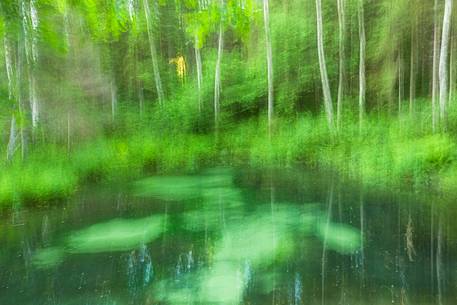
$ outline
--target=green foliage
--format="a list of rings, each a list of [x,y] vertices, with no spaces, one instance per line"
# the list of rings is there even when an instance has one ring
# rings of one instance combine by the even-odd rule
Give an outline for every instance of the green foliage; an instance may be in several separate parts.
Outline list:
[[[85,181],[106,181],[139,177],[147,173],[192,172],[201,167],[217,165],[292,166],[299,164],[338,169],[341,173],[371,184],[428,186],[435,183],[442,174],[444,184],[450,185],[454,173],[457,112],[451,106],[448,115],[448,131],[432,133],[429,102],[431,55],[429,47],[432,37],[414,40],[415,34],[427,35],[433,32],[432,3],[416,1],[383,1],[365,3],[367,39],[367,115],[361,129],[357,114],[359,44],[358,35],[357,1],[346,1],[346,54],[342,129],[336,134],[330,133],[321,113],[322,103],[319,68],[317,59],[315,7],[313,1],[292,0],[280,2],[270,0],[270,23],[273,52],[274,90],[274,122],[271,136],[265,119],[267,104],[267,74],[262,4],[255,1],[149,1],[150,24],[157,50],[158,71],[165,94],[163,105],[157,106],[157,76],[153,73],[143,1],[48,0],[34,2],[38,21],[34,30],[30,1],[4,0],[0,5],[0,37],[6,38],[11,62],[13,95],[9,98],[7,73],[0,73],[0,99],[4,100],[0,109],[1,139],[0,153],[5,156],[10,133],[9,128],[12,112],[17,120],[17,132],[25,136],[16,138],[16,153],[13,161],[1,165],[0,203],[37,201],[42,203],[69,196]],[[325,50],[332,94],[336,97],[339,67],[338,15],[335,1],[325,0],[323,4]],[[214,135],[214,84],[219,28],[221,24],[224,32],[224,47],[221,65],[221,109],[218,135]],[[201,88],[197,88],[194,46],[201,49],[203,78]],[[412,80],[416,86],[413,113],[405,114],[408,87]],[[29,102],[33,98],[39,102],[39,125],[33,127]],[[184,78],[178,76],[171,60],[182,55],[186,68]],[[0,66],[6,72],[6,49],[2,46]],[[411,63],[416,64],[417,75],[408,80]],[[417,60],[409,60],[417,42]],[[31,60],[30,49],[38,50],[38,58]],[[403,88],[399,84],[399,68],[403,69]],[[19,153],[25,151],[23,162]]]

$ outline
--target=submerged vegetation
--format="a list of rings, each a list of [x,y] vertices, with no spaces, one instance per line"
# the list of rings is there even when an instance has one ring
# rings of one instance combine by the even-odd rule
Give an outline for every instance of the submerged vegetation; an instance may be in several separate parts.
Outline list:
[[[354,0],[172,1],[140,0],[104,1],[38,0],[7,0],[0,3],[0,72],[0,140],[0,205],[39,204],[70,197],[82,184],[95,181],[129,180],[150,173],[194,172],[202,168],[221,165],[265,167],[319,167],[337,171],[372,186],[427,188],[447,192],[454,191],[457,179],[455,87],[456,79],[455,48],[456,32],[450,30],[456,16],[451,0],[430,2],[399,0],[366,1]]]

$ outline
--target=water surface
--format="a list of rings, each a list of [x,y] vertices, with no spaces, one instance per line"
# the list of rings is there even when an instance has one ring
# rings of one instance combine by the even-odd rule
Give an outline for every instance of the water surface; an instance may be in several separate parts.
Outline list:
[[[240,170],[220,168],[184,175],[149,177],[121,185],[88,187],[80,191],[75,198],[49,209],[16,209],[2,214],[0,226],[0,304],[340,304],[454,304],[456,297],[456,249],[454,224],[455,208],[441,199],[410,194],[399,195],[388,191],[366,191],[333,175],[303,170]]]

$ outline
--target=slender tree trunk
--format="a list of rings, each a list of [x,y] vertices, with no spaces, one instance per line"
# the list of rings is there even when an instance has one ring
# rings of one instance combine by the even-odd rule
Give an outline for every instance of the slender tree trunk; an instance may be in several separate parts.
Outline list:
[[[39,113],[38,102],[36,94],[36,89],[35,80],[32,69],[29,72],[29,84],[30,104],[31,112],[32,126],[34,130],[37,127],[39,119]]]
[[[412,114],[414,109],[414,104],[416,88],[416,66],[415,68],[416,60],[416,39],[415,34],[416,28],[415,30],[416,23],[414,23],[414,24],[411,31],[411,42],[410,63],[410,87],[409,106],[409,110],[410,114]]]
[[[8,99],[12,101],[14,97],[13,82],[13,75],[14,71],[11,57],[9,45],[6,36],[4,39],[4,50],[5,62],[6,72],[8,83]],[[16,141],[17,137],[16,132],[16,119],[14,113],[11,116],[10,132],[9,139],[7,147],[7,159],[9,162],[12,158],[16,149]]]
[[[142,83],[140,83],[136,86],[138,86],[138,94],[139,104],[140,116],[143,116],[144,110],[144,89]]]
[[[111,110],[112,120],[114,123],[116,112],[118,99],[117,101],[117,90],[114,79],[111,82],[110,86],[111,102]]]
[[[144,9],[145,13],[147,29],[150,49],[152,64],[155,82],[155,85],[158,97],[159,105],[163,105],[164,99],[164,95],[162,87],[162,84],[158,62],[156,49],[154,40],[153,29],[150,13],[150,10],[148,0],[143,0]]]
[[[23,103],[22,82],[21,84],[22,76],[22,66],[24,51],[26,50],[24,41],[20,38],[18,41],[17,57],[16,80],[17,107],[18,111],[19,123],[19,128],[21,147],[21,158],[25,160],[26,150],[26,133],[24,125],[24,121],[25,113]]]
[[[359,53],[360,51],[359,62],[359,125],[361,131],[362,129],[363,122],[365,111],[366,86],[365,65],[366,43],[365,31],[364,18],[364,5],[363,0],[359,0],[358,11],[359,33],[360,48]]]
[[[330,130],[333,130],[334,121],[333,116],[333,108],[331,95],[328,77],[323,41],[323,32],[322,9],[322,5],[321,0],[316,0],[316,7],[317,29],[317,42],[319,62],[323,94],[324,98],[324,105],[328,123]]]
[[[29,94],[32,125],[33,130],[38,126],[39,116],[39,103],[36,90],[36,81],[34,76],[35,70],[35,66],[38,60],[38,56],[37,35],[39,22],[38,13],[35,7],[35,1],[31,0],[30,2],[31,38],[30,44],[31,48],[30,52],[31,54],[31,63],[29,66]],[[26,36],[25,39],[29,39]]]
[[[448,95],[448,60],[450,31],[452,8],[452,4],[453,0],[445,0],[445,7],[443,21],[443,25],[441,43],[440,57],[439,70],[439,79],[440,101],[440,120],[443,127],[445,127],[446,123],[446,106]]]
[[[274,101],[273,64],[272,53],[272,47],[270,31],[269,10],[269,0],[263,0],[263,11],[264,19],[265,39],[266,45],[267,63],[267,67],[268,89],[268,121],[269,135],[271,135],[272,123],[273,119]]]
[[[196,64],[197,74],[197,79],[198,99],[198,104],[199,112],[201,112],[202,108],[202,91],[201,93],[202,87],[203,78],[202,65],[201,56],[199,43],[198,36],[199,35],[195,35],[195,43],[194,47]]]
[[[339,29],[339,82],[338,86],[337,109],[337,130],[340,130],[341,126],[342,106],[344,95],[345,70],[345,10],[345,5],[344,0],[337,0],[338,13]]]
[[[69,154],[71,149],[71,112],[67,110],[67,154]]]
[[[4,51],[6,72],[8,83],[8,97],[11,101],[12,100],[14,95],[13,85],[14,73],[10,49],[8,41],[6,37],[4,39]]]
[[[214,107],[215,123],[215,127],[216,131],[218,131],[219,125],[220,103],[221,81],[220,77],[221,71],[221,63],[223,51],[223,45],[224,41],[223,32],[223,27],[222,22],[219,27],[218,48],[218,49],[215,72],[215,78],[214,101]]]
[[[13,158],[15,150],[16,150],[16,141],[17,137],[16,132],[16,120],[14,114],[12,114],[11,120],[10,131],[9,140],[7,148],[7,161],[9,161]]]
[[[449,66],[450,64],[449,71],[449,93],[448,106],[450,106],[453,100],[454,96],[454,92],[455,74],[455,65],[453,64],[455,59],[455,45],[454,30],[452,30],[450,48],[450,55]]]
[[[433,68],[432,79],[432,130],[435,132],[437,123],[437,110],[438,88],[438,78],[439,56],[439,44],[440,36],[439,29],[438,6],[438,0],[434,0],[434,30],[433,53],[433,65],[432,70]]]
[[[400,117],[402,109],[403,93],[404,86],[403,79],[403,61],[402,59],[401,48],[398,55],[398,64],[397,62],[398,68],[398,113]]]

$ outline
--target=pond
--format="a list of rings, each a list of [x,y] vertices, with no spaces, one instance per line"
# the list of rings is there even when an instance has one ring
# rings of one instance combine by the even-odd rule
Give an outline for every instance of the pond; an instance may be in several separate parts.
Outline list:
[[[194,174],[149,177],[121,185],[93,186],[82,189],[68,202],[46,209],[15,209],[3,213],[0,226],[0,304],[270,304],[455,304],[457,280],[455,230],[452,219],[456,216],[456,207],[447,205],[444,213],[444,200],[436,198],[427,199],[415,194],[397,194],[387,191],[367,191],[332,174],[306,170],[263,170],[216,168]]]

